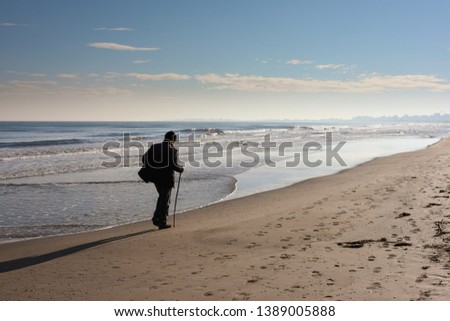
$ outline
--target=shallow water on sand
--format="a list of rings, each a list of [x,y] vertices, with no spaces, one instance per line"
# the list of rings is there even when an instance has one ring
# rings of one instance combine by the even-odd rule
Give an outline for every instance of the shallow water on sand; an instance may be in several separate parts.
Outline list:
[[[439,141],[437,138],[387,138],[373,139],[368,139],[349,141],[339,150],[339,155],[345,163],[344,167],[334,158],[330,166],[326,166],[326,149],[309,156],[311,162],[321,161],[320,166],[314,167],[309,167],[300,159],[300,166],[290,167],[285,166],[287,160],[279,161],[276,167],[262,166],[235,176],[238,181],[236,191],[229,198],[238,198],[261,192],[284,187],[312,178],[334,174],[344,169],[351,168],[375,158],[422,149]]]

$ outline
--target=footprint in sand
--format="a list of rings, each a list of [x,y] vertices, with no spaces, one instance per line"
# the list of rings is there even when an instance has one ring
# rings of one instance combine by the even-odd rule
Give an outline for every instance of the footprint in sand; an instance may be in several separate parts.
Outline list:
[[[438,281],[434,282],[431,284],[434,286],[443,286],[446,284],[441,280]]]
[[[319,277],[323,275],[318,271],[312,271],[311,274],[312,277]]]
[[[373,270],[374,273],[380,273],[382,269],[381,267],[375,267]]]
[[[255,283],[261,280],[262,280],[262,278],[257,276],[253,276],[251,279],[247,280],[247,283]]]
[[[367,289],[372,290],[378,290],[382,289],[382,287],[380,283],[379,282],[376,282],[372,283],[369,287],[368,285]]]
[[[281,264],[274,268],[275,271],[282,270],[284,270],[288,268],[286,265],[282,264]]]
[[[244,247],[247,249],[251,249],[257,247],[257,246],[261,246],[261,244],[258,244],[254,242],[252,242],[252,243]]]
[[[217,257],[213,260],[218,261],[222,261],[229,260],[233,259],[237,257],[237,255],[229,255],[225,254],[227,255],[223,255],[219,257]]]
[[[407,212],[403,212],[399,214],[395,217],[395,219],[399,219],[405,217],[411,216],[411,214]]]
[[[369,255],[368,261],[375,261],[375,259],[376,257],[372,255],[370,257]]]
[[[249,293],[241,292],[243,293],[239,293],[238,292],[237,297],[233,298],[232,301],[246,301],[250,300],[250,295]]]
[[[423,208],[430,208],[438,206],[442,206],[442,204],[437,203],[433,203],[433,202],[428,204]]]
[[[415,282],[417,283],[421,283],[425,280],[424,279],[428,278],[427,274],[425,273],[422,274],[418,277],[417,278]]]
[[[420,292],[420,296],[418,300],[425,300],[429,298],[430,298],[431,294],[431,290],[427,290],[429,291],[422,291]]]
[[[441,261],[439,255],[432,255],[428,257],[430,261],[436,263],[440,263]]]

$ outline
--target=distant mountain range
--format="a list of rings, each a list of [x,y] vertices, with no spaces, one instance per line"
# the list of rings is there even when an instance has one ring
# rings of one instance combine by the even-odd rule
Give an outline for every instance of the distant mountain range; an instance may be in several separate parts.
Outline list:
[[[364,124],[385,123],[406,123],[410,122],[412,123],[416,122],[433,123],[446,123],[450,122],[450,114],[446,113],[436,113],[431,115],[414,115],[392,116],[370,117],[372,116],[359,116],[349,119],[342,119],[334,118],[318,120],[303,120],[300,122],[311,123],[335,123],[339,124],[354,123]]]
[[[351,121],[354,122],[367,123],[380,122],[384,123],[389,122],[450,122],[450,114],[435,113],[431,115],[414,115],[392,116],[373,117],[365,116],[360,116],[352,118]]]
[[[255,120],[255,122],[273,122],[277,123],[279,122],[283,123],[285,122],[289,123],[296,122],[306,124],[321,124],[325,123],[336,124],[359,123],[359,124],[390,123],[398,123],[407,122],[415,123],[413,122],[436,123],[450,123],[450,113],[436,113],[431,115],[423,115],[383,116],[379,117],[363,116],[359,116],[348,119],[337,118],[317,119],[275,119]],[[240,122],[243,120],[231,119],[181,119],[176,121],[220,122]]]

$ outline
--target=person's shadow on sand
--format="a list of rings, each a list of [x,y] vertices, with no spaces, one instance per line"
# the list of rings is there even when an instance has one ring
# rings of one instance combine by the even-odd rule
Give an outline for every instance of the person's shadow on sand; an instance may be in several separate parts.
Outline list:
[[[101,240],[91,242],[48,253],[42,255],[26,257],[8,261],[0,262],[0,273],[3,273],[12,271],[43,263],[62,257],[69,255],[94,247],[112,242],[121,240],[144,234],[152,232],[156,232],[156,230],[145,230],[147,231],[142,231],[125,235],[113,237]]]

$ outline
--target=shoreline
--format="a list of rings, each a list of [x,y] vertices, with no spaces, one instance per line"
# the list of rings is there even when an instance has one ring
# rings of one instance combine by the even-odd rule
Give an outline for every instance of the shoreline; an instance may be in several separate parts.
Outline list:
[[[372,300],[449,299],[444,286],[447,282],[445,258],[445,238],[433,238],[435,222],[440,217],[445,232],[445,217],[441,212],[449,207],[448,199],[435,197],[450,194],[449,170],[445,163],[448,159],[450,142],[447,138],[425,149],[378,158],[328,176],[309,179],[283,188],[219,202],[177,216],[177,228],[158,232],[146,221],[86,233],[42,238],[25,241],[0,244],[0,280],[3,286],[0,295],[1,300],[271,300]]]
[[[222,202],[245,197],[279,189],[288,187],[307,180],[327,176],[334,175],[342,171],[354,168],[380,157],[385,157],[411,151],[411,148],[416,148],[412,151],[425,149],[434,144],[438,143],[442,138],[436,142],[437,138],[431,139],[426,147],[420,140],[427,139],[422,137],[404,137],[400,138],[390,138],[388,142],[380,143],[390,151],[384,154],[380,151],[380,146],[373,146],[377,152],[367,158],[360,158],[355,161],[352,156],[344,155],[345,160],[350,160],[350,163],[344,167],[334,166],[320,166],[316,168],[311,168],[303,166],[298,167],[299,171],[295,168],[286,170],[279,164],[277,169],[272,168],[258,167],[235,176],[229,176],[234,182],[234,188],[232,192],[219,199],[202,204],[194,202],[189,206],[179,209],[177,214],[182,215],[187,212],[193,211]],[[91,226],[88,222],[80,222],[80,227],[85,226],[85,231],[80,228],[70,230],[70,227],[65,231],[57,230],[65,224],[56,224],[56,231],[50,231],[51,225],[25,225],[17,235],[23,234],[23,237],[16,237],[0,239],[0,244],[5,244],[10,243],[56,236],[74,235],[105,230],[135,223],[144,222],[148,220],[147,215],[140,213],[138,219],[118,223],[120,224]],[[357,144],[356,149],[359,149],[361,144],[365,144],[366,140],[360,141],[349,141],[353,144]],[[36,232],[28,232],[26,228],[38,231],[42,228],[43,235],[40,235]],[[277,176],[276,172],[283,176],[274,181],[270,179]],[[370,139],[378,144],[384,140],[382,139]],[[393,155],[391,150],[394,145],[398,150]],[[51,184],[55,179],[51,177],[46,184]],[[189,197],[189,193],[185,191],[188,195],[184,195],[182,190],[181,197]],[[403,141],[407,142],[406,146],[399,146]],[[354,145],[350,149],[350,155],[355,149]],[[411,146],[409,141],[415,141],[415,143]],[[59,175],[56,175],[56,182],[58,182]],[[13,186],[16,186],[17,182],[13,182]],[[323,154],[319,159],[326,157]],[[270,177],[268,181],[264,176]],[[243,181],[244,185],[239,188]],[[248,184],[247,180],[253,182]],[[16,226],[20,230],[21,226]],[[5,227],[6,232],[9,227]],[[125,207],[122,211],[126,212]]]

